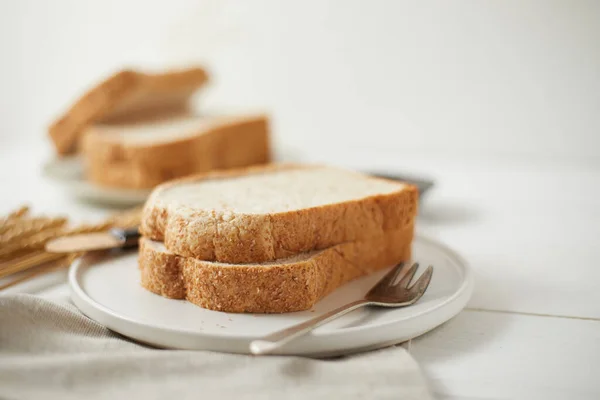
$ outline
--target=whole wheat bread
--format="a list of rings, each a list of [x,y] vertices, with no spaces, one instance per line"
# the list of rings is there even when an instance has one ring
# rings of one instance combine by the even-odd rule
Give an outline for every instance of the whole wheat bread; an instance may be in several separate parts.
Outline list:
[[[58,153],[63,155],[75,152],[78,148],[81,132],[92,123],[102,121],[114,121],[151,113],[186,109],[188,99],[196,90],[207,82],[208,76],[205,70],[201,68],[189,68],[161,73],[148,73],[132,70],[122,70],[112,75],[88,90],[62,115],[49,127],[49,135],[53,142]]]
[[[94,124],[83,133],[82,150],[87,180],[103,186],[139,189],[150,188],[171,179],[215,169],[226,169],[270,162],[269,123],[265,115],[250,115],[234,117],[212,117],[180,116],[163,119],[116,124]]]
[[[172,299],[185,299],[204,308],[221,311],[239,313],[283,313],[310,309],[315,303],[345,283],[357,278],[410,259],[413,228],[411,224],[402,230],[395,230],[368,240],[340,244],[327,249],[303,253],[284,259],[258,264],[231,264],[199,260],[194,258],[178,256],[167,250],[162,243],[143,238],[140,242],[139,264],[142,286],[155,293]]]
[[[418,193],[415,187],[394,181],[370,177],[356,172],[322,166],[290,165],[270,165],[207,173],[162,184],[155,189],[145,204],[140,229],[144,236],[163,242],[168,249],[178,255],[206,260],[233,263],[260,263],[314,250],[323,249],[343,243],[380,236],[389,231],[400,230],[412,225],[416,214]]]

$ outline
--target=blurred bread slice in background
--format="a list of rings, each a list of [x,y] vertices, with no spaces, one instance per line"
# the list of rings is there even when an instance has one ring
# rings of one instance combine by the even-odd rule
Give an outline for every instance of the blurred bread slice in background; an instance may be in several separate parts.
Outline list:
[[[49,127],[49,135],[58,154],[65,155],[77,152],[82,132],[90,125],[97,122],[117,122],[132,119],[143,119],[144,115],[154,115],[162,113],[177,114],[186,112],[189,98],[208,81],[208,74],[202,67],[189,68],[158,73],[147,73],[128,69],[117,72],[94,86],[85,93],[62,115]]]
[[[172,115],[167,118],[139,120],[121,123],[99,124],[91,126],[84,131],[82,145],[82,152],[87,178],[91,182],[104,186],[138,189],[150,188],[171,179],[215,169],[225,169],[266,163],[270,162],[269,122],[266,116],[258,114],[245,116],[214,116]]]

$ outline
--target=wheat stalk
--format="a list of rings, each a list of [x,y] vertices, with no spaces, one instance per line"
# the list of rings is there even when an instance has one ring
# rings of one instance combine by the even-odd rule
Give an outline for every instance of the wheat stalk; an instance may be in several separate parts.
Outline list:
[[[27,215],[29,212],[29,208],[30,207],[25,205],[18,208],[17,210],[13,211],[7,215],[6,219],[9,219],[20,218]]]
[[[0,246],[4,246],[12,244],[20,240],[41,232],[48,229],[64,226],[67,222],[66,218],[53,218],[41,217],[39,218],[35,218],[24,220],[21,223],[0,236]]]
[[[112,227],[132,228],[139,225],[141,218],[141,207],[114,214],[97,224],[84,224],[68,229],[64,226],[68,223],[66,218],[51,218],[45,217],[27,218],[30,209],[24,205],[0,220],[0,278],[28,270],[52,261],[63,260],[69,263],[82,254],[78,253],[72,253],[68,255],[48,253],[43,250],[46,242],[57,237],[104,231]],[[17,281],[21,282],[44,272],[38,271],[33,271]]]
[[[40,265],[36,268],[17,278],[12,280],[4,285],[0,285],[0,290],[2,290],[35,277],[70,266],[70,265],[75,258],[72,255],[66,256],[63,255],[63,257],[50,264],[46,265]]]
[[[14,261],[6,262],[0,264],[0,279],[18,272],[20,272],[48,262],[54,261],[64,257],[64,254],[41,252],[35,252],[21,257]]]
[[[7,229],[8,230],[7,226],[11,226],[15,221],[20,219],[28,214],[30,208],[26,206],[23,206],[18,209],[10,213],[5,217],[0,220],[0,233],[4,233]]]
[[[46,242],[51,239],[58,237],[64,232],[64,228],[60,227],[55,228],[51,228],[33,235],[23,240],[4,246],[0,249],[0,260],[9,258],[22,251],[27,251],[43,249]]]

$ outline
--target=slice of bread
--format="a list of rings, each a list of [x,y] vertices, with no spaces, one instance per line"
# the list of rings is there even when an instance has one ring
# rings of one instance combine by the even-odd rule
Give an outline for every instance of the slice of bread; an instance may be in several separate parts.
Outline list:
[[[218,171],[173,181],[159,186],[154,190],[145,204],[140,228],[143,235],[155,240],[163,241],[168,249],[177,255],[237,264],[250,262],[258,263],[287,257],[299,253],[326,248],[343,243],[380,236],[386,232],[401,229],[412,224],[417,211],[418,192],[416,187],[395,181],[370,177],[356,172],[316,165],[273,165]]]
[[[162,243],[143,238],[140,241],[139,266],[141,273],[141,283],[144,288],[168,298],[185,299],[204,308],[233,313],[279,313],[306,310],[340,286],[354,279],[410,259],[413,231],[412,225],[368,240],[342,244],[326,249],[299,254],[285,259],[258,264],[230,264],[198,260],[194,258],[178,256],[167,250]]]
[[[103,186],[138,189],[151,188],[168,180],[215,169],[226,169],[270,162],[269,126],[267,117],[262,115],[242,117],[211,117],[181,116],[158,120],[120,124],[95,125],[87,129],[83,135],[82,150],[87,180]]]
[[[81,132],[92,123],[100,121],[114,121],[139,115],[186,108],[188,99],[196,90],[207,82],[208,76],[205,70],[201,68],[190,68],[176,71],[154,74],[131,70],[119,71],[90,89],[82,96],[61,116],[49,127],[49,135],[53,142],[58,153],[62,155],[76,152]]]

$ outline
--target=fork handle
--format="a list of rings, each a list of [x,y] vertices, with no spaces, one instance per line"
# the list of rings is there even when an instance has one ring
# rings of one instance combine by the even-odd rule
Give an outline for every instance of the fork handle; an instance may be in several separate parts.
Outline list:
[[[311,331],[317,327],[336,319],[360,307],[370,304],[369,301],[363,299],[352,302],[321,315],[309,320],[273,333],[260,339],[250,342],[250,350],[252,354],[259,355],[271,353],[285,344]]]

